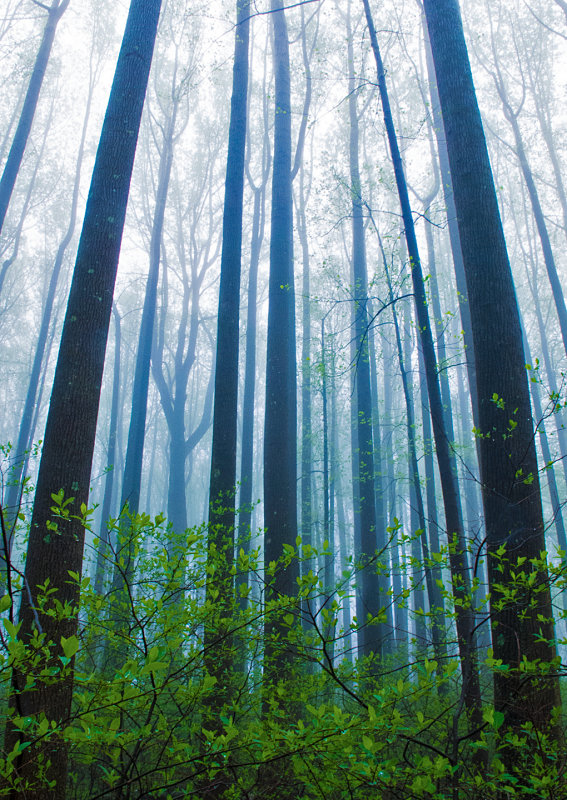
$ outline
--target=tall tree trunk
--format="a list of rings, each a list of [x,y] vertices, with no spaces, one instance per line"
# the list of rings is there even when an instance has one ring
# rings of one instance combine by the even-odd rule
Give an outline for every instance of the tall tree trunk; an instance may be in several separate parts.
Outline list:
[[[47,10],[47,20],[28,86],[18,124],[0,181],[0,233],[1,233],[12,194],[18,174],[32,125],[51,51],[58,23],[69,4],[70,0],[54,0]]]
[[[99,144],[68,303],[53,386],[34,503],[24,577],[26,589],[21,595],[19,639],[26,645],[38,629],[52,647],[49,662],[61,653],[61,636],[70,639],[76,635],[79,581],[69,581],[69,570],[81,576],[84,541],[83,509],[87,509],[100,391],[115,279],[139,128],[161,5],[161,0],[132,0]],[[67,750],[60,736],[42,740],[22,751],[14,763],[23,786],[9,795],[14,800],[64,800],[68,761]],[[72,660],[67,675],[56,682],[38,683],[32,690],[25,691],[26,675],[16,669],[14,674],[12,702],[19,716],[35,717],[42,713],[58,725],[69,719],[73,687]],[[40,588],[47,581],[57,590],[54,600],[75,610],[66,619],[54,611],[54,601],[48,601],[38,612]],[[47,775],[54,788],[35,786],[38,758],[52,761]],[[70,514],[70,518],[53,517],[53,493],[58,493]],[[11,751],[22,738],[22,731],[8,724],[6,741]]]
[[[232,567],[234,560],[238,398],[239,324],[243,203],[244,187],[249,57],[250,0],[236,0],[236,20],[233,80],[225,187],[220,284],[219,294],[216,361],[213,420],[211,466],[209,492],[209,515],[206,601],[211,607],[210,623],[205,626],[205,663],[208,673],[218,680],[208,704],[216,724],[224,703],[230,702],[230,673],[233,656],[232,645],[231,616],[234,610]]]
[[[444,625],[443,609],[444,605],[439,585],[436,583],[434,571],[431,566],[425,512],[418,465],[416,437],[416,425],[413,400],[408,375],[410,364],[409,353],[404,354],[397,312],[394,302],[394,296],[387,266],[385,262],[390,302],[392,307],[398,357],[406,410],[406,425],[409,460],[410,488],[410,498],[412,514],[416,519],[417,525],[412,523],[412,559],[414,563],[414,575],[418,577],[413,591],[416,614],[416,640],[420,651],[427,642],[427,628],[425,619],[424,592],[421,583],[424,574],[431,617],[431,638],[440,673],[444,654],[444,646],[442,640]],[[406,342],[410,339],[406,335]]]
[[[359,507],[356,512],[360,517],[360,549],[355,555],[359,562],[362,587],[360,600],[362,616],[358,615],[359,632],[359,654],[365,657],[381,656],[386,631],[383,625],[378,623],[381,610],[380,583],[377,560],[377,532],[376,525],[374,449],[372,423],[372,403],[368,338],[368,301],[366,252],[359,158],[359,128],[356,98],[357,88],[354,70],[354,55],[349,5],[347,16],[347,50],[349,85],[349,156],[352,217],[352,249],[355,356],[353,365],[356,397],[356,430],[357,434],[356,473]]]
[[[378,82],[384,118],[397,186],[410,262],[415,304],[415,310],[424,362],[431,416],[445,512],[445,520],[449,544],[449,558],[455,604],[457,632],[463,684],[462,690],[471,725],[474,729],[482,727],[482,718],[480,684],[475,646],[474,617],[470,603],[471,587],[467,561],[467,548],[464,534],[454,455],[451,451],[444,416],[432,334],[430,325],[418,246],[403,166],[393,122],[382,61],[368,0],[363,0],[373,50],[376,62]]]
[[[256,361],[258,270],[265,229],[265,211],[266,189],[271,167],[268,102],[266,84],[266,56],[264,58],[263,103],[264,131],[262,141],[262,170],[260,184],[255,184],[247,166],[248,179],[254,197],[247,298],[246,339],[246,349],[242,411],[242,432],[239,509],[239,545],[248,555],[252,534],[252,523],[254,472],[254,436]],[[244,608],[247,603],[247,591],[245,587],[241,596],[241,604]],[[238,584],[248,584],[248,575],[241,575]]]
[[[335,591],[334,560],[335,551],[334,540],[334,526],[332,518],[331,472],[330,463],[332,446],[330,441],[329,424],[329,384],[332,392],[332,367],[328,365],[326,353],[325,316],[321,321],[321,383],[323,422],[323,547],[325,552],[323,570],[323,587],[321,613],[321,629],[323,636],[323,646],[326,659],[332,664],[334,656],[334,649],[335,625],[332,621],[333,615],[331,608]]]
[[[539,385],[535,377],[530,383],[531,396],[533,404],[539,436],[552,510],[552,518],[556,532],[558,545],[563,552],[567,554],[567,537],[562,512],[562,506],[556,481],[553,461],[545,427],[545,417],[541,401]],[[523,329],[523,340],[527,363],[532,364],[531,354],[527,338]],[[567,555],[563,559],[563,563],[567,565]],[[564,604],[567,599],[564,595]]]
[[[384,459],[387,468],[388,492],[388,516],[392,530],[391,556],[392,566],[392,582],[394,602],[394,621],[396,645],[407,644],[408,636],[408,610],[403,598],[402,559],[402,547],[396,528],[396,472],[394,454],[394,436],[392,376],[386,373],[386,365],[392,371],[394,358],[388,338],[384,338],[384,362],[385,366],[384,395],[384,426],[389,426],[389,432],[385,433],[383,441]]]
[[[376,513],[376,543],[377,549],[380,554],[380,562],[386,568],[384,580],[380,581],[383,594],[382,600],[386,603],[385,612],[385,637],[383,645],[383,650],[385,654],[392,651],[394,640],[394,627],[393,610],[387,594],[389,588],[387,579],[390,545],[387,532],[388,522],[386,503],[387,499],[385,490],[386,482],[384,478],[382,455],[382,435],[380,419],[378,381],[378,357],[376,348],[375,319],[372,303],[369,299],[368,309],[369,315],[368,341],[369,347],[370,372],[372,399],[372,419],[374,470],[374,497]]]
[[[302,283],[302,333],[301,356],[301,527],[302,549],[307,549],[313,546],[313,453],[312,430],[311,373],[311,314],[309,246],[307,230],[305,187],[304,186],[304,169],[301,167],[299,181],[299,195],[297,211],[297,229],[301,247],[303,268]],[[311,559],[302,559],[302,570],[305,575],[312,566]]]
[[[478,408],[475,364],[471,317],[468,299],[466,282],[451,174],[442,117],[428,32],[424,16],[424,31],[427,71],[430,90],[431,106],[443,190],[446,208],[447,220],[458,295],[459,308],[462,326],[468,379],[474,424],[478,427]],[[423,0],[417,0],[421,9]]]
[[[296,548],[297,528],[297,416],[295,304],[293,261],[293,217],[291,175],[291,118],[289,46],[286,20],[282,0],[272,0],[273,48],[275,80],[275,111],[270,254],[269,298],[266,372],[266,396],[264,442],[264,515],[265,529],[264,555],[266,570],[269,575],[270,563],[282,558],[284,544]],[[285,635],[280,623],[268,616],[265,627],[265,691],[281,676],[281,662],[276,666],[275,657],[288,661],[291,656],[285,649]],[[286,566],[279,563],[266,594],[266,601],[295,595],[300,568],[296,558]],[[275,644],[280,635],[283,640],[281,644]]]
[[[529,394],[517,304],[486,144],[466,47],[458,3],[454,0],[424,0],[447,142],[472,321],[475,352],[480,430],[479,435],[480,465],[486,523],[494,656],[510,668],[494,673],[495,708],[505,714],[505,726],[519,731],[528,721],[539,727],[548,727],[553,708],[560,705],[559,684],[552,674],[526,682],[519,668],[524,656],[548,663],[555,657],[552,609],[545,567],[532,565],[545,549],[543,520]],[[511,573],[518,558],[527,558],[525,571],[537,569],[537,595],[519,588],[510,600],[498,587],[513,586]],[[508,554],[503,558],[497,553],[501,547]]]

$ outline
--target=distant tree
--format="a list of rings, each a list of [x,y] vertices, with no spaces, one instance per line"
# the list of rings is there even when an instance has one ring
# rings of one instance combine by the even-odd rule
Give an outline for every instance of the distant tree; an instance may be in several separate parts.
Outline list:
[[[94,580],[94,591],[100,595],[103,591],[106,568],[106,563],[110,541],[108,521],[111,516],[113,496],[116,490],[117,466],[118,447],[117,449],[120,392],[121,386],[121,317],[115,303],[112,308],[115,329],[112,392],[109,425],[104,489],[101,507],[101,520],[99,534],[99,543],[96,555],[96,562]]]
[[[54,303],[56,298],[58,284],[65,257],[75,232],[82,170],[88,125],[90,115],[95,82],[100,64],[95,64],[94,45],[91,51],[89,83],[87,93],[87,99],[76,163],[67,228],[57,249],[44,303],[39,333],[37,341],[17,439],[6,498],[4,506],[7,511],[7,524],[12,527],[18,511],[23,476],[26,457],[32,442],[34,428],[33,423],[37,402],[41,373],[48,341]],[[10,538],[10,552],[12,542]]]
[[[211,201],[213,187],[216,145],[212,145],[202,156],[203,173],[193,179],[192,190],[187,198],[184,188],[177,179],[172,182],[170,205],[173,210],[175,223],[169,227],[171,246],[168,241],[163,242],[161,295],[152,356],[152,374],[158,390],[169,434],[167,509],[168,520],[174,532],[182,534],[188,526],[187,503],[187,468],[196,447],[210,428],[214,388],[214,371],[200,362],[206,349],[199,347],[202,333],[209,342],[212,337],[204,320],[200,305],[208,271],[218,258],[220,242],[217,232],[218,215]],[[190,381],[196,381],[204,396],[198,413],[193,407],[193,418],[187,420],[187,408],[191,385]],[[180,310],[179,317],[171,324],[174,289],[172,278],[178,274],[181,285]]]
[[[125,461],[120,509],[128,508],[130,514],[138,514],[141,484],[152,347],[158,297],[158,286],[165,214],[172,169],[176,140],[188,121],[188,115],[183,119],[180,126],[177,125],[180,105],[185,89],[186,74],[179,75],[179,47],[174,45],[173,63],[171,67],[171,82],[167,92],[168,99],[162,111],[163,117],[156,126],[162,134],[160,138],[156,132],[154,139],[158,142],[159,160],[154,208],[149,247],[149,267],[137,348],[132,396],[132,405]],[[172,43],[168,36],[168,47]]]
[[[480,428],[478,432],[487,542],[494,657],[508,668],[494,672],[495,709],[504,713],[505,725],[519,731],[528,723],[545,728],[551,721],[552,709],[560,705],[559,684],[553,673],[526,682],[521,660],[551,662],[555,656],[554,635],[550,595],[544,566],[534,567],[545,550],[544,531],[534,435],[519,316],[494,183],[457,0],[424,0],[447,143],[468,292],[475,351]],[[523,559],[525,572],[536,570],[537,594],[518,587],[507,600],[506,591],[514,586],[512,573],[518,560]]]
[[[84,516],[89,500],[89,485],[103,367],[114,286],[135,152],[161,4],[161,0],[132,0],[95,162],[57,362],[34,503],[19,616],[21,643],[28,644],[35,634],[43,634],[46,645],[51,645],[50,663],[58,663],[62,637],[69,639],[77,634],[79,581],[70,580],[69,572],[82,573],[84,538]],[[23,783],[9,795],[14,800],[61,800],[65,797],[68,757],[60,738],[51,736],[36,746],[22,750],[16,760],[17,774]],[[38,681],[26,691],[26,675],[16,670],[10,703],[18,717],[44,715],[59,724],[70,716],[73,679]],[[54,788],[34,791],[33,786],[38,770],[38,759],[52,762],[47,772]],[[8,725],[6,744],[12,750],[25,735],[19,727]],[[54,509],[54,492],[67,504],[68,517],[61,518]],[[38,600],[46,585],[56,590],[43,607]],[[58,604],[69,610],[63,615],[55,610]]]
[[[504,115],[512,129],[514,142],[513,146],[527,189],[540,240],[543,257],[555,305],[565,352],[567,356],[567,308],[548,229],[540,197],[532,169],[529,162],[527,153],[520,127],[519,119],[526,96],[525,80],[522,75],[521,101],[515,105],[505,81],[498,54],[493,30],[491,25],[491,44],[494,66],[489,72],[492,78],[503,107]],[[516,44],[516,58],[520,59]]]
[[[51,6],[47,6],[38,0],[32,0],[33,3],[47,11],[47,19],[42,38],[28,86],[18,124],[0,181],[0,233],[1,233],[30,132],[39,98],[58,24],[62,16],[68,7],[70,0],[52,0]]]

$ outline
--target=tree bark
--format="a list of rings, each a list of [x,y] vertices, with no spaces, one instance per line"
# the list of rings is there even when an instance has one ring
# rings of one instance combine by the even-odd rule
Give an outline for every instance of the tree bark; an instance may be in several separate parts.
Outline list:
[[[264,442],[264,516],[265,528],[264,557],[267,574],[274,568],[269,565],[281,559],[285,544],[295,549],[297,534],[297,416],[295,306],[293,263],[293,217],[291,173],[291,118],[289,46],[286,20],[282,0],[272,0],[273,48],[275,79],[275,108],[268,321],[266,375],[266,396]],[[291,660],[291,653],[285,649],[285,634],[280,623],[268,617],[265,626],[265,690],[281,676],[281,664]],[[295,558],[287,565],[278,564],[266,592],[266,601],[296,595],[299,561]],[[282,643],[275,643],[281,635]],[[276,666],[276,653],[280,661]]]
[[[552,674],[526,682],[519,668],[524,656],[549,663],[555,656],[551,603],[545,567],[536,568],[537,596],[526,590],[513,591],[513,599],[506,599],[505,589],[513,584],[511,573],[518,558],[527,558],[525,570],[533,569],[531,558],[539,559],[545,548],[541,502],[529,395],[517,304],[486,144],[466,47],[458,3],[454,0],[424,0],[447,142],[473,329],[480,425],[479,437],[480,465],[486,523],[494,655],[510,668],[494,673],[495,708],[505,714],[505,726],[519,731],[528,721],[543,729],[550,725],[552,709],[560,704],[558,680]]]
[[[79,581],[69,581],[69,570],[81,576],[84,544],[84,514],[89,502],[89,485],[101,384],[114,286],[138,134],[162,0],[132,0],[96,157],[58,357],[35,496],[19,618],[21,625],[19,637],[25,645],[40,630],[51,647],[53,663],[61,651],[61,637],[71,638],[76,635],[78,620]],[[64,799],[68,759],[65,745],[60,737],[51,737],[25,749],[17,760],[18,776],[31,785],[11,793],[12,800],[36,799],[55,800]],[[70,719],[73,684],[72,661],[68,672],[56,682],[42,683],[25,692],[26,674],[15,670],[11,705],[19,716],[35,717],[41,713],[59,725]],[[50,615],[54,600],[39,608],[40,588],[47,581],[56,591],[57,601],[71,610],[63,620],[57,613]],[[53,789],[34,787],[39,756],[52,761],[47,775],[55,784]],[[23,734],[8,723],[7,738],[11,751]],[[60,492],[69,515],[53,513],[55,492]]]
[[[458,488],[454,456],[451,452],[444,416],[432,334],[430,325],[418,246],[403,165],[393,122],[385,78],[385,74],[368,0],[363,0],[373,50],[376,62],[378,83],[403,220],[411,268],[416,317],[423,356],[440,479],[444,504],[453,592],[456,600],[455,605],[457,631],[463,684],[463,696],[473,730],[483,725],[482,717],[480,683],[475,646],[474,617],[470,603],[471,586],[467,560],[467,549],[462,520],[462,513]]]

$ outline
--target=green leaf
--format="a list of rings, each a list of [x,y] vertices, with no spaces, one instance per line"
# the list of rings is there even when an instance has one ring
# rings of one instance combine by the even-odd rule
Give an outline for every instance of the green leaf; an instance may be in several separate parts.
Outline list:
[[[61,646],[63,650],[65,657],[71,659],[75,655],[79,648],[80,644],[79,640],[76,636],[72,636],[68,638],[68,639],[62,636],[61,639]]]
[[[15,625],[7,619],[3,619],[3,623],[6,630],[11,639],[15,640],[17,636],[21,623]]]
[[[12,603],[12,601],[9,595],[4,595],[0,600],[0,613],[2,613],[11,607]]]

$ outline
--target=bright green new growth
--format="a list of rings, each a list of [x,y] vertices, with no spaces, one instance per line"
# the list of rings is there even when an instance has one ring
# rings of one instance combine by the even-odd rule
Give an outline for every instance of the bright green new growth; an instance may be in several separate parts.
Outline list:
[[[135,516],[128,527],[111,521],[108,575],[117,565],[127,583],[118,596],[96,594],[89,579],[69,572],[69,581],[80,584],[79,635],[49,643],[38,629],[25,645],[12,616],[23,586],[14,570],[11,594],[0,599],[2,619],[0,661],[2,711],[22,733],[17,752],[3,752],[0,761],[0,798],[19,785],[15,764],[40,741],[52,740],[54,759],[59,747],[69,746],[71,769],[67,797],[82,800],[108,798],[271,797],[316,799],[397,798],[557,798],[565,795],[562,761],[552,738],[528,725],[520,733],[503,730],[504,715],[490,704],[492,673],[511,669],[487,652],[482,654],[484,702],[482,730],[471,730],[461,700],[460,672],[454,627],[455,603],[446,580],[444,590],[450,627],[446,634],[447,660],[441,665],[433,657],[432,647],[411,642],[383,660],[352,661],[347,635],[382,620],[358,620],[346,633],[342,628],[342,606],[351,600],[361,568],[351,561],[330,597],[322,568],[328,544],[304,554],[312,568],[298,583],[296,598],[274,596],[264,605],[261,594],[278,569],[299,558],[300,536],[265,573],[259,548],[237,553],[232,570],[238,587],[238,576],[248,574],[246,609],[237,590],[220,604],[204,589],[215,569],[204,525],[174,538],[163,517]],[[7,708],[13,667],[26,676],[26,690],[67,680],[74,673],[75,689],[72,716],[60,726],[45,718],[18,717],[17,708]],[[207,673],[207,647],[221,646],[209,633],[230,634],[234,667],[220,719],[210,717],[216,678]],[[538,564],[507,564],[505,570],[514,580],[500,589],[503,603],[538,592],[537,572],[548,568],[544,553]],[[279,619],[277,640],[270,652],[291,652],[293,665],[274,685],[262,688],[263,674],[278,674],[263,663],[265,618]],[[76,611],[57,604],[57,588],[46,584],[38,605],[61,617]],[[527,680],[557,671],[558,665],[524,661],[520,667]],[[506,773],[499,752],[514,747],[516,770]],[[561,592],[567,579],[560,566],[550,570],[554,591]],[[382,604],[411,603],[412,586],[396,598],[391,591]],[[482,775],[473,754],[480,749],[489,752],[488,772]],[[33,791],[45,785],[46,764],[38,761]],[[447,574],[447,552],[430,554],[432,561]],[[64,497],[52,496],[63,517],[68,506]],[[407,540],[398,524],[390,528],[397,542]],[[375,570],[389,572],[380,554],[376,554]],[[133,553],[134,564],[126,566],[121,552]],[[132,539],[128,546],[118,538],[127,530]],[[507,556],[504,549],[498,554],[504,568]]]

